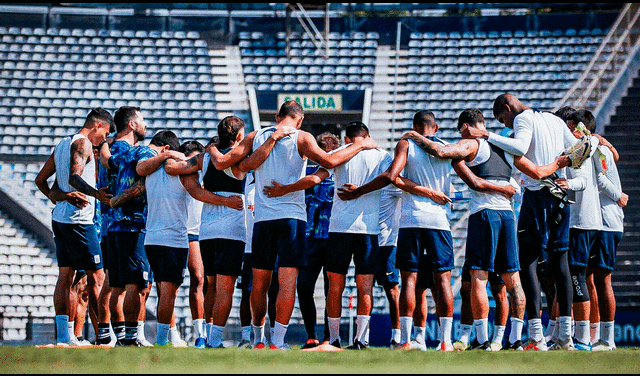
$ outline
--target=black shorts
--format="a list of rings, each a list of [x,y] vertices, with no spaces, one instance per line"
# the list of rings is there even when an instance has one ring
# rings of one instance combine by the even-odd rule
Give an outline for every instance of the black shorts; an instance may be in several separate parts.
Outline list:
[[[236,240],[226,239],[206,239],[200,241],[201,254],[203,263],[205,276],[210,277],[217,275],[240,276],[242,272],[243,257],[245,248],[245,242]]]
[[[114,231],[108,232],[109,236],[108,245],[112,260],[112,268],[109,275],[109,283],[110,287],[123,288],[127,285],[134,284],[142,288],[147,286],[153,279],[151,268],[145,251],[144,242],[145,234],[141,232]]]
[[[290,267],[301,268],[306,267],[306,249],[305,234],[306,222],[295,219],[276,219],[278,220],[263,221],[255,222],[253,227],[252,250],[253,267],[257,269],[266,270],[274,270],[276,266],[276,260],[278,260],[278,267]]]
[[[146,245],[145,249],[154,278],[154,282],[172,282],[179,286],[183,283],[184,278],[187,274],[188,248],[176,248],[157,245]]]
[[[252,267],[253,269],[252,260],[252,253],[246,252],[244,255],[242,270],[241,275],[237,282],[237,286],[236,287],[242,290],[248,291],[252,291]]]
[[[56,256],[59,267],[70,267],[75,270],[97,270],[103,268],[102,254],[96,228],[94,225],[69,224],[52,221],[52,227],[54,235],[54,241],[56,245]]]
[[[329,245],[325,269],[329,272],[346,275],[352,259],[355,267],[355,274],[359,275],[374,274],[382,270],[379,260],[378,235],[329,232]]]

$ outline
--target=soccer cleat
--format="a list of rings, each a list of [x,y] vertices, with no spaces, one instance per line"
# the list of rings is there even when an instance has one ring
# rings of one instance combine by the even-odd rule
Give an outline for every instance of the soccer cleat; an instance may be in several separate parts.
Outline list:
[[[454,351],[454,349],[452,345],[445,342],[440,342],[436,348],[436,351],[450,352]]]
[[[359,341],[357,339],[352,345],[347,347],[346,349],[353,350],[362,350],[367,349],[367,346]]]
[[[565,341],[560,341],[560,340],[553,345],[549,350],[556,351],[554,350],[558,350],[575,351],[576,349],[573,342],[571,338],[569,338]]]
[[[414,340],[410,342],[411,346],[411,349],[414,350],[427,351],[427,348],[425,343],[421,343]]]
[[[453,346],[454,350],[459,351],[463,351],[469,348],[469,344],[466,343],[458,340],[459,341],[455,341],[452,346]]]
[[[592,345],[590,344],[585,344],[576,340],[573,341],[573,342],[575,350],[582,351],[592,351]]]
[[[145,338],[138,338],[138,342],[139,341],[141,345],[140,347],[155,347]]]
[[[339,348],[341,348],[340,340],[338,339],[335,340],[335,341],[330,344],[333,346]]]
[[[502,349],[502,345],[500,343],[496,342],[491,342],[490,347],[491,347],[491,351],[500,351]]]
[[[302,350],[303,349],[307,349],[312,348],[319,346],[320,342],[316,339],[308,339],[304,346],[303,344]]]
[[[604,340],[601,339],[591,346],[591,351],[611,351],[616,350],[616,348],[615,343],[611,345]]]
[[[261,350],[265,349],[266,347],[264,343],[260,342],[261,343],[257,343],[254,347],[254,349]]]
[[[502,350],[509,350],[522,351],[524,350],[523,345],[521,340],[516,340],[516,342],[512,344],[508,341],[507,342],[502,348]]]
[[[525,343],[523,347],[523,350],[530,351],[547,351],[548,349],[546,344],[544,338],[539,341],[536,341],[530,338]]]
[[[389,347],[392,350],[398,349],[402,348],[402,345],[398,343],[394,340],[391,340]]]
[[[492,351],[491,344],[489,341],[487,341],[473,348],[473,349],[477,350],[486,351]]]
[[[174,341],[172,341],[173,345],[173,347],[178,348],[184,348],[188,347],[188,343],[183,340],[179,338],[178,338]]]
[[[240,348],[247,349],[251,349],[252,347],[249,341],[244,339],[240,341],[237,347]]]
[[[140,341],[136,338],[137,339],[125,339],[123,342],[123,346],[134,347],[144,347]]]
[[[277,347],[276,345],[272,344],[270,344],[270,349],[273,350],[290,350],[289,345],[285,343],[282,347]]]
[[[475,349],[479,347],[480,345],[481,347],[481,345],[475,337],[474,339],[471,343],[468,349]]]
[[[201,337],[197,337],[194,344],[194,348],[201,349],[207,348],[206,347],[206,339]]]

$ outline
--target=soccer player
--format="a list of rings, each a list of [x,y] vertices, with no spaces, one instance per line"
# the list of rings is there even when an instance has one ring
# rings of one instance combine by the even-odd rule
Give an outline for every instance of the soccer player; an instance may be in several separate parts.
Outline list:
[[[110,113],[102,108],[94,108],[89,113],[81,130],[74,135],[63,138],[55,148],[49,162],[45,164],[36,178],[36,184],[43,194],[49,195],[50,189],[46,180],[55,170],[58,189],[65,193],[76,191],[85,195],[86,205],[77,207],[73,198],[57,202],[52,215],[52,226],[55,240],[59,274],[54,293],[54,306],[56,313],[57,343],[64,345],[78,345],[77,340],[72,334],[74,324],[69,322],[70,306],[69,296],[76,270],[85,270],[88,276],[89,296],[89,304],[97,313],[98,309],[98,299],[104,278],[103,265],[97,230],[93,223],[96,201],[108,203],[111,196],[104,191],[96,189],[95,166],[93,148],[99,145],[113,129],[113,121]]]
[[[191,312],[194,329],[195,338],[194,348],[204,348],[205,344],[207,331],[205,327],[204,310],[204,292],[206,289],[202,259],[199,241],[199,233],[203,201],[195,200],[190,194],[188,197],[188,217],[187,222],[189,246],[188,263],[188,267],[190,279],[189,290],[189,304]],[[204,152],[204,146],[196,140],[183,142],[178,151],[184,154],[187,159]]]
[[[239,316],[241,328],[241,340],[238,344],[239,348],[251,349],[251,321],[250,298],[252,277],[251,254],[252,233],[254,218],[255,179],[252,171],[247,173],[245,180],[245,205],[247,213],[246,218],[246,240],[243,261],[242,274],[237,286],[241,291],[241,300],[239,310]]]
[[[225,169],[238,162],[271,138],[274,132],[284,129],[291,129],[291,133],[278,142],[266,159],[254,172],[256,181],[255,212],[255,221],[252,242],[253,276],[251,299],[251,306],[254,335],[254,348],[264,348],[264,343],[260,342],[264,337],[264,325],[267,308],[267,293],[277,257],[279,288],[276,304],[276,321],[271,345],[271,349],[287,349],[284,339],[294,305],[298,268],[305,265],[304,254],[304,230],[306,218],[306,210],[303,192],[298,192],[277,198],[267,198],[262,189],[274,180],[286,185],[304,177],[306,166],[306,157],[329,169],[343,163],[364,149],[376,147],[372,141],[354,144],[349,147],[330,155],[319,148],[314,137],[307,132],[299,130],[304,118],[303,108],[294,101],[287,101],[281,107],[276,117],[277,126],[265,128],[251,134],[250,141],[242,142],[230,152],[223,155],[215,148],[210,148],[209,153],[216,169]]]
[[[524,350],[547,350],[540,316],[541,308],[540,284],[537,275],[537,265],[543,251],[547,252],[547,268],[555,278],[559,308],[559,341],[565,341],[571,337],[571,310],[573,294],[568,262],[569,234],[569,207],[564,205],[539,181],[527,175],[524,179],[524,191],[518,223],[519,260],[522,267],[520,273],[525,294],[529,329],[529,337]],[[498,96],[494,102],[493,113],[496,119],[514,131],[513,138],[504,137],[479,128],[463,127],[460,132],[464,138],[484,138],[494,145],[516,156],[525,156],[535,165],[544,166],[553,162],[565,149],[567,145],[574,145],[578,142],[560,118],[551,113],[536,111],[525,105],[514,95],[507,93]],[[564,170],[559,168],[559,176],[564,177]]]

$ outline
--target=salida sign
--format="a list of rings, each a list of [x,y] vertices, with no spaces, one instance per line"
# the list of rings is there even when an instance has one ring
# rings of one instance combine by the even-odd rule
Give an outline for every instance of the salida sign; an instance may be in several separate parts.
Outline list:
[[[305,112],[329,112],[342,111],[343,108],[342,103],[342,95],[335,93],[328,94],[328,93],[319,94],[309,93],[310,94],[278,94],[278,109],[285,101],[294,100],[302,106]]]

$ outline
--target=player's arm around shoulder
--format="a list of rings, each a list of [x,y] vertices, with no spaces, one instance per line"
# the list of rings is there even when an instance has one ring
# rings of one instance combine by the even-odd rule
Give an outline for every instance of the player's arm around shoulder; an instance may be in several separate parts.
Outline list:
[[[173,176],[180,175],[186,175],[195,173],[202,168],[204,153],[201,153],[185,160],[177,160],[172,158],[168,159],[164,162],[164,166],[166,173]]]

